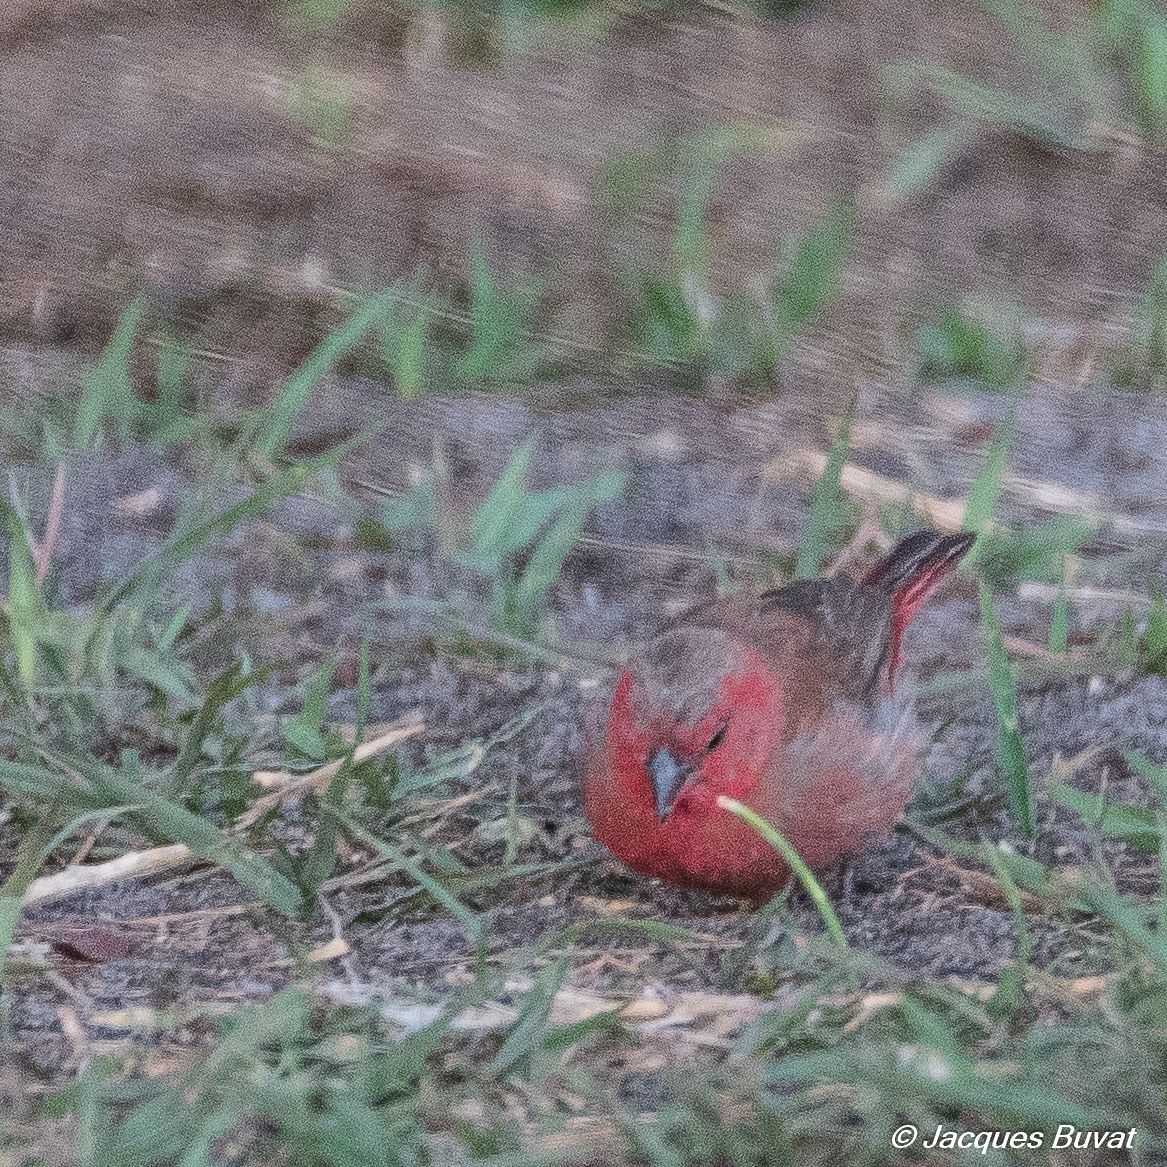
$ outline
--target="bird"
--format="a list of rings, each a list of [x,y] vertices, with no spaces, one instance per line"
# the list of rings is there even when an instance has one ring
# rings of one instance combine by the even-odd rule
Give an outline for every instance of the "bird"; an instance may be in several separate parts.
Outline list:
[[[730,597],[698,605],[674,619],[627,661],[616,682],[605,722],[602,709],[583,762],[583,803],[596,839],[632,870],[684,888],[737,896],[762,905],[784,886],[791,872],[783,859],[755,830],[717,802],[721,795],[737,800],[776,826],[810,869],[822,872],[888,835],[902,816],[918,776],[917,754],[924,744],[909,686],[896,686],[904,629],[975,542],[975,534],[920,531],[903,538],[858,581],[842,577],[800,581],[750,597]]]

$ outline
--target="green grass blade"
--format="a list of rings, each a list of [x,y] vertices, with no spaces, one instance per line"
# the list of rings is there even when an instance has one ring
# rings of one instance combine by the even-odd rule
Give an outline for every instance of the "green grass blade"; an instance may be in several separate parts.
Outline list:
[[[1025,984],[1030,970],[1029,961],[1033,948],[1033,936],[1026,924],[1021,891],[1011,874],[1005,855],[993,843],[982,844],[981,853],[993,868],[1012,915],[1017,943],[1016,954],[1012,965],[1003,972],[990,1004],[990,1012],[997,1017],[1012,1017],[1025,1003]]]
[[[568,491],[566,501],[554,524],[536,547],[515,589],[515,603],[520,620],[525,628],[532,628],[537,609],[558,577],[566,560],[582,530],[592,506],[610,500],[624,488],[623,475],[610,474],[598,476]]]
[[[998,727],[998,760],[1006,780],[1011,808],[1016,822],[1026,838],[1032,838],[1035,827],[1035,817],[1027,754],[1018,721],[1015,682],[1002,641],[1001,632],[991,594],[985,584],[980,583],[980,602],[982,622],[985,629],[989,662],[989,682],[996,706]]]
[[[1063,148],[1073,148],[1079,145],[1079,132],[1055,100],[1031,100],[992,86],[936,64],[922,65],[922,72],[932,89],[965,116],[1011,132],[1019,132],[1036,141]]]
[[[886,206],[893,206],[923,191],[956,157],[971,137],[964,127],[950,128],[941,126],[935,128],[900,153],[879,188],[879,198]]]
[[[102,808],[109,804],[89,785],[73,777],[37,764],[12,761],[0,758],[0,787],[41,802],[57,802],[63,809],[81,811]]]
[[[1133,750],[1124,752],[1124,758],[1128,765],[1138,773],[1157,796],[1162,806],[1167,810],[1167,769],[1153,764],[1138,751]]]
[[[818,227],[809,233],[797,249],[791,270],[778,288],[777,299],[786,329],[791,333],[805,322],[837,294],[850,249],[855,217],[854,209],[849,203],[838,201],[830,207]]]
[[[1160,932],[1149,929],[1141,912],[1122,897],[1111,887],[1079,879],[1075,890],[1084,903],[1091,909],[1115,925],[1150,955],[1167,971],[1167,941]]]
[[[118,659],[118,665],[135,677],[168,696],[184,704],[193,702],[196,690],[194,675],[184,664],[174,662],[168,654],[153,651],[141,644],[130,644]]]
[[[685,181],[678,200],[677,227],[674,242],[674,255],[678,272],[691,272],[704,281],[707,272],[711,243],[705,222],[707,207],[717,179],[717,164],[713,159],[706,157],[695,157]]]
[[[190,363],[190,354],[186,346],[170,335],[165,335],[159,350],[157,360],[158,413],[160,422],[164,424],[177,420],[181,413],[183,388]]]
[[[171,650],[179,634],[182,630],[193,609],[190,604],[185,604],[175,614],[157,642],[157,649],[159,653],[168,654]]]
[[[1021,887],[1041,895],[1047,894],[1050,889],[1050,875],[1046,868],[1038,861],[1011,849],[1003,850],[989,842],[976,844],[965,842],[918,821],[912,821],[910,825],[913,832],[940,850],[962,858],[986,862],[995,867],[997,861],[988,859],[984,852],[984,848],[995,847],[997,857],[1005,866],[1010,878]]]
[[[706,329],[693,313],[682,290],[673,282],[660,279],[647,272],[637,270],[627,276],[635,306],[629,324],[634,345],[641,359],[655,364],[686,366],[696,361],[706,340]]]
[[[807,514],[803,524],[795,572],[795,579],[812,579],[817,576],[821,565],[827,555],[830,540],[851,521],[852,509],[840,485],[842,469],[848,457],[854,411],[853,399],[841,422],[833,440],[824,472],[815,484]]]
[[[1006,418],[999,426],[979,471],[970,488],[966,509],[964,528],[982,536],[988,531],[996,505],[1004,486],[1004,479],[1014,432],[1014,423],[1018,401],[1016,397]],[[979,538],[966,557],[966,563],[973,563],[978,556],[983,540]]]
[[[29,544],[27,529],[23,520],[13,507],[1,503],[5,511],[9,529],[9,572],[8,621],[19,678],[27,686],[34,682],[36,674],[37,650],[37,637],[36,630],[44,615],[44,600],[36,579],[37,571]]]
[[[484,570],[495,569],[513,542],[513,523],[526,495],[524,480],[535,446],[535,439],[532,435],[515,453],[488,496],[472,516],[470,527],[469,561]]]
[[[392,369],[399,398],[408,400],[415,396],[423,383],[428,325],[427,317],[423,313],[399,333]]]
[[[562,958],[541,972],[534,986],[525,997],[519,1018],[486,1069],[489,1075],[502,1075],[513,1069],[519,1061],[527,1057],[542,1046],[550,1033],[550,1013],[556,992],[561,988],[570,966],[568,958]]]
[[[470,347],[456,364],[456,374],[470,383],[484,379],[503,380],[516,373],[515,356],[529,347],[531,304],[528,298],[501,288],[489,266],[484,243],[478,233],[472,233],[470,240],[470,269],[469,286],[472,324]]]
[[[1167,604],[1162,593],[1156,588],[1151,589],[1152,604],[1146,618],[1141,645],[1145,659],[1145,667],[1148,672],[1161,672],[1167,659]]]
[[[237,661],[210,683],[204,702],[192,722],[181,750],[171,767],[162,786],[165,796],[172,799],[181,798],[186,794],[191,776],[201,756],[204,741],[222,707],[250,687],[266,678],[273,670],[275,666],[266,666],[244,675],[242,664]]]
[[[321,469],[334,466],[351,448],[368,440],[373,431],[364,431],[335,448],[307,461],[287,467],[259,484],[250,496],[186,530],[148,557],[128,579],[111,593],[101,606],[105,613],[111,612],[150,580],[194,555],[214,536],[228,533],[244,519],[260,514],[274,501],[297,493],[314,474]]]
[[[774,826],[748,807],[734,799],[722,795],[716,800],[720,807],[738,816],[756,831],[777,851],[810,896],[826,926],[828,932],[837,945],[845,949],[849,947],[837,917],[825,892],[813,874],[794,848]]]
[[[1074,811],[1085,821],[1091,824],[1106,835],[1123,841],[1145,852],[1153,853],[1159,851],[1161,840],[1156,812],[1126,803],[1109,801],[1101,795],[1082,791],[1062,783],[1055,783],[1049,790],[1050,797],[1056,802]]]
[[[354,744],[326,789],[323,801],[325,812],[321,814],[316,825],[315,838],[300,868],[299,883],[309,898],[310,904],[314,902],[318,889],[333,873],[338,857],[338,843],[342,821],[341,814],[346,793],[352,776]]]
[[[372,697],[370,667],[371,657],[368,639],[362,639],[359,650],[358,659],[357,696],[357,710],[355,740],[360,741],[364,739]]]
[[[1064,588],[1059,592],[1054,604],[1051,620],[1048,641],[1048,647],[1051,653],[1062,654],[1067,652],[1069,623],[1068,612],[1068,603]]]
[[[453,895],[449,890],[423,870],[417,862],[409,858],[397,847],[383,841],[350,819],[344,817],[343,821],[347,830],[407,874],[437,902],[447,909],[458,921],[468,941],[475,945],[481,940],[483,933],[483,923]]]
[[[77,815],[62,827],[43,849],[45,857],[50,855],[81,827],[91,822],[102,822],[102,830],[115,819],[141,809],[141,805],[128,804],[123,806],[105,807],[84,812]]]
[[[8,958],[10,946],[20,917],[22,906],[22,899],[20,894],[6,894],[0,890],[0,978],[3,978]]]
[[[265,420],[255,439],[255,451],[270,459],[282,450],[308,400],[313,387],[349,349],[382,320],[398,293],[394,288],[368,299],[346,322],[324,338],[285,382],[265,411]]]
[[[140,768],[134,755],[128,751],[123,760],[123,769],[118,771],[95,762],[91,766],[91,780],[96,792],[111,806],[125,804],[139,805],[142,809],[132,815],[136,825],[151,838],[183,843],[189,847],[192,853],[230,871],[238,882],[274,909],[287,916],[295,914],[300,904],[300,893],[293,883],[275,871],[269,863],[239,840],[232,837],[207,820],[148,788],[139,779]]]
[[[299,717],[301,722],[309,726],[318,733],[322,730],[328,709],[328,701],[337,662],[336,652],[330,652],[313,677]]]
[[[93,445],[105,417],[112,416],[118,420],[120,430],[124,436],[133,417],[136,404],[129,362],[134,337],[145,310],[145,297],[137,296],[120,317],[112,338],[96,364],[85,376],[74,426],[74,443],[81,450]]]
[[[0,888],[0,978],[3,977],[11,942],[20,917],[24,892],[32,882],[50,849],[50,841],[58,817],[55,805],[44,810],[30,830],[25,833],[17,848],[14,868]]]
[[[1138,61],[1140,93],[1147,123],[1151,133],[1161,140],[1167,130],[1167,17],[1147,7]]]

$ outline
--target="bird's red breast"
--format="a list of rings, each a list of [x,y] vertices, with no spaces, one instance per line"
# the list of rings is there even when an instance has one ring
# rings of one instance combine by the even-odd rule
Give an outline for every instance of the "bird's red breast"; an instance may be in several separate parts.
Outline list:
[[[975,536],[921,532],[904,539],[859,582],[839,579],[801,582],[748,599],[732,598],[694,608],[670,624],[630,660],[617,682],[605,728],[588,753],[584,785],[585,809],[597,839],[632,869],[681,886],[763,900],[782,887],[790,874],[784,862],[748,825],[716,805],[719,794],[736,798],[775,824],[812,868],[821,868],[887,834],[902,815],[916,777],[916,755],[921,742],[909,699],[893,688],[903,630],[932,591],[970,549]]]

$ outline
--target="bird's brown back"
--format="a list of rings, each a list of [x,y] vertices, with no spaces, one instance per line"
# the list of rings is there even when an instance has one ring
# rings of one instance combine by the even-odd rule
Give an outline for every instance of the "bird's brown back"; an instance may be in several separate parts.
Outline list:
[[[887,662],[891,633],[891,612],[887,593],[882,588],[867,588],[848,580],[801,581],[754,597],[730,597],[688,610],[665,627],[665,632],[682,629],[713,629],[726,632],[762,654],[783,681],[786,721],[782,738],[792,740],[802,726],[816,725],[830,710],[831,703],[840,695],[857,704],[870,704],[878,698]]]

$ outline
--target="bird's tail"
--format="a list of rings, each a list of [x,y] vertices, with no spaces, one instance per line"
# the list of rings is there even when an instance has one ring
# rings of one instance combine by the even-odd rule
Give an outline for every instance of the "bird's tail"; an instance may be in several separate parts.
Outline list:
[[[864,586],[880,588],[891,594],[892,616],[891,640],[889,655],[889,675],[893,678],[899,659],[903,630],[938,584],[951,572],[970,549],[976,538],[974,533],[944,535],[931,531],[921,531],[908,536],[902,540],[866,574],[862,581]]]

